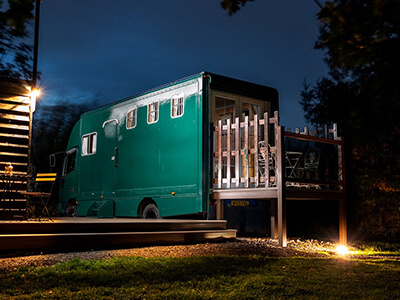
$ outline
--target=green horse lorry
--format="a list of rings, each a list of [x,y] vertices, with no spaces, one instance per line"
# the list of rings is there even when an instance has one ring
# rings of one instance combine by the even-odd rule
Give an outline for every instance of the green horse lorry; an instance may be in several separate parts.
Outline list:
[[[216,120],[223,120],[272,112],[278,109],[278,94],[276,89],[206,72],[199,73],[101,107],[83,114],[72,129],[67,148],[64,153],[60,183],[59,213],[69,216],[88,216],[108,218],[119,217],[131,217],[154,218],[208,213],[214,175],[213,155],[214,139],[213,130]]]

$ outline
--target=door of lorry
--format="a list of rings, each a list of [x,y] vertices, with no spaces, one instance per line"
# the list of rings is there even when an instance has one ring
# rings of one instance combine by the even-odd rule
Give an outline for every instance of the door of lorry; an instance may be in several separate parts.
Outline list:
[[[228,118],[233,125],[235,117],[239,117],[240,122],[246,121],[245,120],[246,115],[251,120],[253,120],[255,114],[262,118],[265,111],[271,113],[271,106],[270,102],[225,92],[217,91],[213,90],[211,94],[211,105],[210,118],[214,124],[214,126],[218,126],[218,121],[222,119],[222,125],[226,125]],[[249,155],[249,175],[250,177],[254,176],[254,155]],[[249,136],[250,148],[254,148],[252,136],[253,136],[252,128],[250,129]],[[233,159],[231,162],[231,174],[235,173],[234,164],[235,166]],[[222,144],[226,146],[226,137],[222,135]],[[225,160],[223,160],[223,170],[227,170]],[[217,169],[214,168],[214,178],[217,178]],[[231,150],[234,146],[234,140],[232,137],[231,142]],[[242,172],[244,172],[244,157],[242,157],[243,163]],[[214,142],[214,147],[213,151],[215,152],[215,145],[217,145],[216,139]],[[224,173],[221,176],[226,177]],[[222,151],[226,151],[226,149],[222,149]],[[245,145],[241,145],[242,148]],[[214,165],[215,167],[215,160]]]
[[[64,205],[67,205],[66,201],[71,200],[76,200],[77,195],[78,191],[78,172],[75,172],[79,163],[77,161],[79,157],[77,154],[77,146],[65,152],[64,157],[61,173],[62,174],[60,184],[60,200],[65,201]]]
[[[101,150],[102,154],[103,176],[103,194],[104,200],[115,200],[116,174],[117,176],[118,158],[117,136],[118,124],[118,120],[114,119],[110,119],[112,120],[105,121],[102,126],[103,130],[102,141],[102,148]]]

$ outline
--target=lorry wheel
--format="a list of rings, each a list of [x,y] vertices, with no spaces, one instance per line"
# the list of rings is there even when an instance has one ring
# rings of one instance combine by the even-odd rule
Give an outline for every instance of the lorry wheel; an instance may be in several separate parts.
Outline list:
[[[160,218],[159,211],[156,205],[152,203],[148,204],[147,204],[143,210],[142,213],[141,217],[145,219],[158,219]]]
[[[75,205],[68,205],[68,206],[65,211],[66,216],[69,217],[78,217],[78,213],[77,209]]]

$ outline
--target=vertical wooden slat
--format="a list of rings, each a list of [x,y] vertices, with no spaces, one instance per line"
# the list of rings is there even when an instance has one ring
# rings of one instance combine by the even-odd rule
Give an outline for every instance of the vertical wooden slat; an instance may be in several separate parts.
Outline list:
[[[258,147],[258,116],[256,113],[254,116],[253,126],[254,126],[253,130],[254,136],[254,182],[254,186],[257,187],[259,186],[259,165],[258,160],[259,156]]]
[[[274,114],[273,122],[274,126],[275,144],[276,147],[280,147],[278,145],[278,133],[277,135],[279,124],[279,118],[278,111],[275,111]]]
[[[218,188],[222,188],[222,120],[219,120],[218,123]]]
[[[245,132],[245,140],[244,149],[245,167],[245,188],[248,188],[249,186],[249,125],[248,116],[245,116],[245,122],[244,126]]]
[[[235,160],[235,171],[236,187],[239,187],[240,185],[240,124],[239,119],[237,116],[235,119],[235,149],[236,153]]]
[[[332,128],[333,133],[333,137],[336,141],[338,138],[338,132],[337,123],[334,123],[333,126],[333,130]]]
[[[264,115],[264,146],[265,166],[265,187],[268,188],[270,183],[268,182],[270,181],[269,174],[269,128],[269,117],[268,112],[265,112]]]
[[[227,188],[230,188],[231,186],[231,120],[229,119],[227,119],[227,137],[226,141],[227,145],[226,147],[227,159]]]

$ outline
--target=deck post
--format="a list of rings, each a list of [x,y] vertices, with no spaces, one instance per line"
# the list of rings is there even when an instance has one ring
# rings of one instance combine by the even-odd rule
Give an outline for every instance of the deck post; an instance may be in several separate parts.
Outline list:
[[[277,160],[277,166],[276,171],[278,193],[277,194],[277,208],[278,242],[279,246],[283,247],[287,247],[287,239],[286,216],[286,209],[285,186],[285,177],[284,173],[285,165],[284,155],[285,151],[284,138],[284,126],[277,126],[275,134],[276,134]]]
[[[344,140],[342,136],[341,138],[337,138],[342,142],[338,145],[339,165],[339,179],[342,183],[342,193],[341,197],[339,201],[339,243],[343,245],[347,245],[347,232],[346,209],[346,193],[345,170],[344,147]]]
[[[273,198],[270,202],[271,204],[270,208],[271,208],[270,214],[271,214],[270,224],[271,232],[271,238],[274,239],[278,237],[278,233],[277,218],[277,199]]]
[[[217,199],[216,204],[216,220],[223,220],[224,218],[224,200],[222,199]]]

